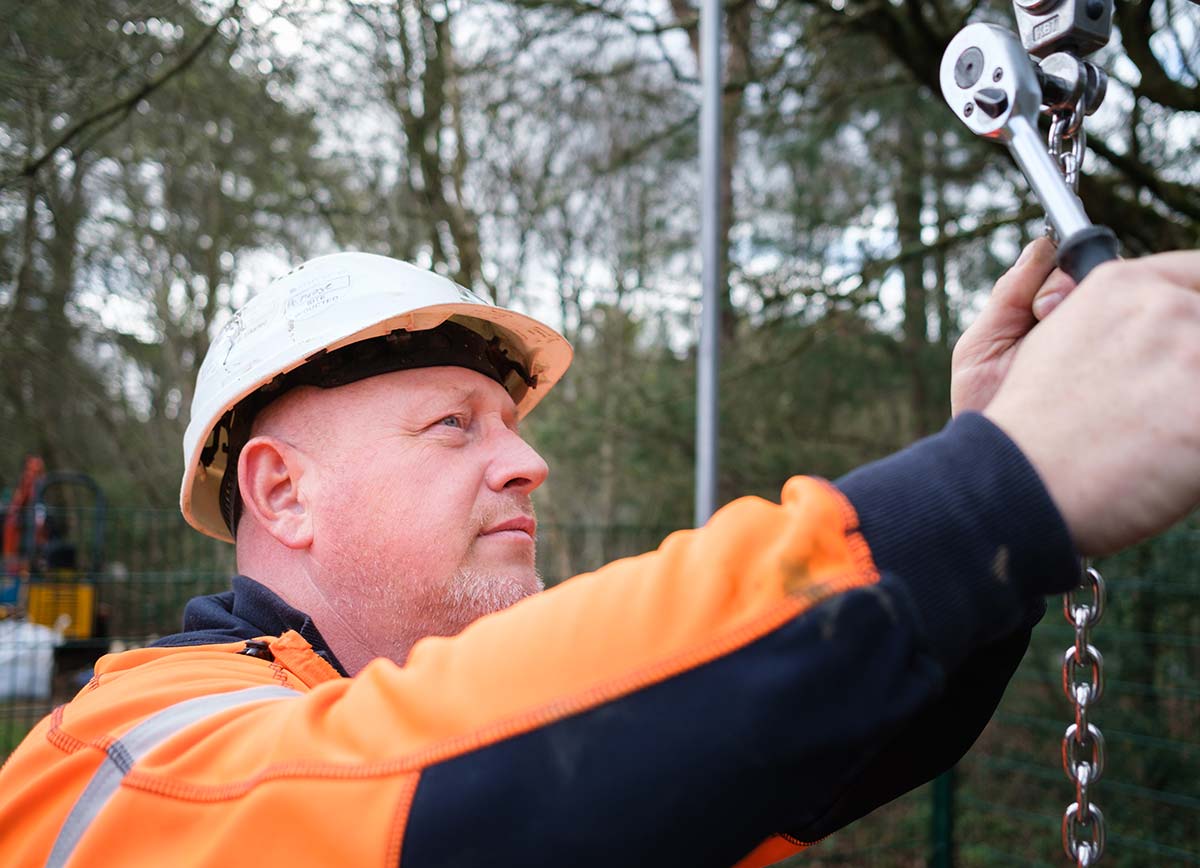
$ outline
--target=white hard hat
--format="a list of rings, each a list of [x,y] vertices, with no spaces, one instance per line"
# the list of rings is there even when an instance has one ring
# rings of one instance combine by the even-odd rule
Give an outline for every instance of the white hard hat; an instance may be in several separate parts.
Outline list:
[[[493,305],[448,279],[405,262],[371,254],[352,252],[321,257],[304,263],[277,280],[237,311],[212,343],[199,371],[183,445],[185,465],[180,498],[182,513],[189,524],[211,537],[234,541],[220,503],[236,480],[236,445],[230,462],[230,439],[238,405],[251,395],[259,408],[298,381],[328,386],[402,367],[459,364],[482,371],[505,385],[516,403],[519,418],[527,414],[568,369],[572,356],[571,346],[557,331],[527,316]],[[350,353],[369,358],[355,360],[357,374],[324,383],[304,375]],[[383,359],[402,343],[411,343],[409,361],[399,363]],[[235,469],[223,492],[222,481],[228,463]],[[442,342],[427,350],[435,336]],[[242,427],[251,420],[243,412]],[[359,344],[354,350],[334,351]]]

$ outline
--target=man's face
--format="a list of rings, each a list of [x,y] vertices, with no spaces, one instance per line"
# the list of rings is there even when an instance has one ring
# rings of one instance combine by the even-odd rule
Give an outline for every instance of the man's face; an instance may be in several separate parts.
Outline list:
[[[323,434],[310,453],[317,479],[310,508],[314,518],[311,578],[349,628],[376,654],[403,660],[411,644],[425,635],[453,635],[481,616],[505,607],[542,588],[535,570],[535,524],[530,495],[547,477],[546,462],[517,434],[515,403],[498,383],[473,371],[456,366],[390,372],[331,390],[306,389],[307,413]]]

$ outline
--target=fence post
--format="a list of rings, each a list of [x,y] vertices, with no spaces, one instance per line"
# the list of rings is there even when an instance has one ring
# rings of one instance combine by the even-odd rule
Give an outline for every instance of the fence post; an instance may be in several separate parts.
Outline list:
[[[953,767],[934,780],[932,788],[932,807],[931,842],[929,868],[953,868],[954,818],[953,802],[954,772]]]

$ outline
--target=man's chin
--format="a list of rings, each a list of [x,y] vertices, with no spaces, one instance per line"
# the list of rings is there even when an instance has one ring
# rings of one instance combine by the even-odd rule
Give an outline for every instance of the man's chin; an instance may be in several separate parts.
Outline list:
[[[534,569],[496,573],[465,568],[457,573],[448,590],[448,604],[452,610],[470,620],[505,609],[526,598],[544,589],[544,584]]]

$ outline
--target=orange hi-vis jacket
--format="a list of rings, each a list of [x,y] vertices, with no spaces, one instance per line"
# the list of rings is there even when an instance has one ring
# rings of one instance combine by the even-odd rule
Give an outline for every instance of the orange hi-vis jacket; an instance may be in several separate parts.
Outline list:
[[[0,853],[5,866],[227,866],[249,862],[299,866],[694,866],[767,865],[794,852],[953,765],[984,726],[1024,650],[1043,595],[1072,585],[1077,569],[1067,531],[1031,467],[1011,442],[981,416],[968,416],[911,449],[831,483],[799,477],[787,482],[779,504],[746,497],[720,510],[703,529],[672,534],[655,552],[611,564],[478,621],[457,637],[422,640],[403,667],[378,659],[352,678],[344,677],[312,624],[260,585],[239,577],[231,594],[193,601],[218,613],[163,646],[104,656],[87,687],[37,726],[0,771]],[[247,612],[272,628],[256,632]]]

